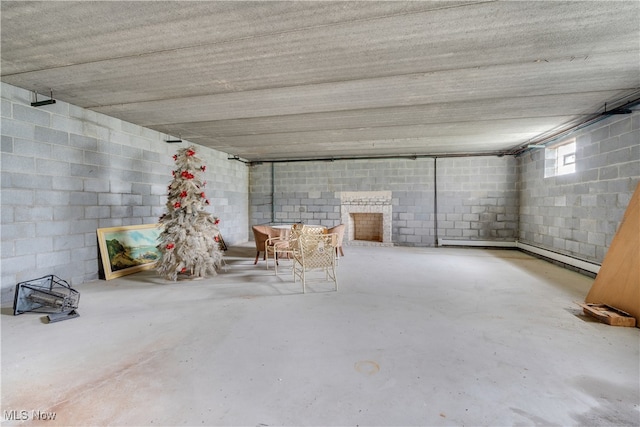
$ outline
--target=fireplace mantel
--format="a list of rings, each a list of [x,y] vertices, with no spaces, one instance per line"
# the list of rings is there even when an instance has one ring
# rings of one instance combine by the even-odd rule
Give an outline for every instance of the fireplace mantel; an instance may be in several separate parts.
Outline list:
[[[380,246],[393,246],[392,239],[392,195],[391,191],[362,191],[358,192],[341,192],[340,196],[341,202],[341,222],[346,225],[345,234],[345,240],[347,245]],[[363,241],[354,239],[354,233],[353,214],[359,213],[378,213],[382,215],[382,242]]]

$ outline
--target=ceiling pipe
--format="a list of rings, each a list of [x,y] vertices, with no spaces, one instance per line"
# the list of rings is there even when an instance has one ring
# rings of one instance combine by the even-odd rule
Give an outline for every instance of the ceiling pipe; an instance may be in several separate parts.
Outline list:
[[[556,133],[548,137],[534,142],[530,141],[523,146],[519,146],[507,154],[511,155],[518,156],[533,149],[545,148],[550,144],[562,138],[564,138],[578,131],[605,119],[613,115],[626,114],[631,114],[634,110],[631,109],[640,104],[640,98],[637,98],[613,109],[607,111],[607,103],[604,104],[604,111],[588,118],[588,119],[562,131]]]
[[[255,161],[244,161],[236,157],[238,156],[229,157],[228,160],[234,160],[243,161],[251,166],[266,163],[288,163],[311,162],[330,162],[346,160],[386,160],[395,159],[416,160],[420,158],[430,158],[428,159],[443,158],[470,157],[492,157],[496,156],[500,157],[511,154],[503,151],[498,152],[478,153],[422,154],[377,156],[349,156],[317,158],[287,159],[267,159]]]

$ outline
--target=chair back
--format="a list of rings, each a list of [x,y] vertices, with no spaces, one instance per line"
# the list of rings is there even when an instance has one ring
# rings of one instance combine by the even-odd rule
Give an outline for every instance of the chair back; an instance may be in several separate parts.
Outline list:
[[[267,225],[256,225],[252,227],[256,248],[257,250],[261,251],[265,251],[265,244],[268,239],[279,235],[279,230]]]
[[[315,225],[303,225],[302,230],[302,234],[325,234],[328,232],[327,231],[326,227]]]
[[[304,269],[322,268],[334,266],[335,262],[335,250],[337,242],[337,236],[334,234],[306,234],[302,233],[298,239],[298,250],[301,263]]]
[[[336,234],[337,236],[337,246],[340,247],[342,246],[345,231],[346,227],[345,224],[340,224],[327,230],[328,235],[329,234]]]

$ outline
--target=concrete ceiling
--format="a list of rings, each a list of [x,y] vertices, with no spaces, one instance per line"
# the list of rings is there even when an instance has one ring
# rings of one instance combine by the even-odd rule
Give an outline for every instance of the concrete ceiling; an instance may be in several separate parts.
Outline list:
[[[509,153],[603,112],[605,103],[612,109],[640,98],[640,1],[551,1],[284,2],[151,1],[135,2],[106,1],[56,2],[1,1],[1,80],[47,96],[52,89],[54,98],[187,140],[251,161],[418,155],[455,155],[493,153]]]

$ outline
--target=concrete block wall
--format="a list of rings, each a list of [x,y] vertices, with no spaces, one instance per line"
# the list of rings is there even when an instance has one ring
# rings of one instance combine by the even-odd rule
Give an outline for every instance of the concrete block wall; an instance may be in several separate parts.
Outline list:
[[[440,239],[453,240],[482,240],[515,241],[517,237],[519,205],[517,161],[512,157],[487,157],[448,158],[438,159],[437,168],[438,206],[438,235]]]
[[[1,89],[1,141],[0,160],[1,182],[1,289],[6,292],[18,282],[53,274],[75,285],[97,278],[99,265],[96,228],[151,223],[156,223],[165,208],[167,185],[172,180],[173,155],[178,148],[187,144],[166,144],[164,134],[62,102],[38,108],[31,107],[32,93],[3,83]],[[201,147],[198,152],[206,163],[207,195],[211,202],[210,211],[220,217],[223,237],[228,244],[248,240],[248,169],[244,164],[227,160],[227,154]]]
[[[434,246],[436,242],[434,193],[434,170],[438,173],[439,226],[438,235],[452,239],[513,240],[517,232],[517,171],[515,159],[508,157],[472,157],[461,159],[433,159],[429,158],[407,159],[342,160],[331,162],[264,163],[250,167],[250,224],[302,222],[330,226],[340,224],[340,191],[392,191],[393,219],[392,232],[394,244],[408,246]]]
[[[640,111],[629,115],[614,115],[570,135],[566,139],[576,138],[576,172],[571,174],[545,178],[545,149],[529,151],[518,158],[520,173],[520,220],[519,241],[596,263],[601,263],[609,247],[640,178]]]

